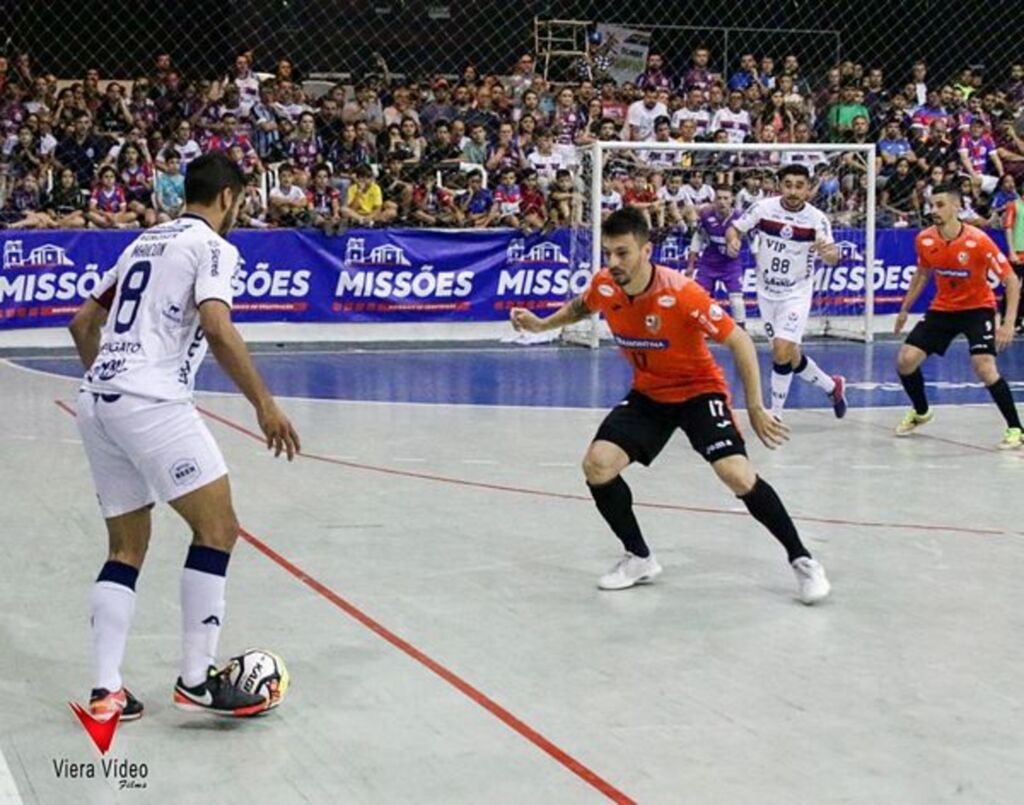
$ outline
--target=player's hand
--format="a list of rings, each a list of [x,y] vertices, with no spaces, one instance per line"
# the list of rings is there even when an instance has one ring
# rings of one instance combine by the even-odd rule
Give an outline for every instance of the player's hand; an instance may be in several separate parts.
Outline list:
[[[748,415],[753,429],[764,445],[769,449],[774,449],[784,444],[789,438],[789,427],[775,416],[762,407],[748,409]]]
[[[543,320],[530,311],[524,308],[513,308],[510,312],[510,320],[515,330],[533,333],[540,333],[543,329]]]
[[[725,250],[728,257],[733,258],[738,257],[740,250],[740,246],[739,244],[727,241],[726,243]]]
[[[290,462],[300,451],[300,442],[298,434],[288,419],[281,411],[273,401],[269,405],[257,411],[258,423],[265,437],[268,450],[273,449],[275,458],[279,456],[284,452]]]
[[[1014,322],[1006,321],[1001,324],[996,330],[996,348],[997,352],[1001,352],[1005,349],[1012,343],[1014,336]]]
[[[894,334],[899,335],[905,326],[908,318],[908,313],[901,310],[897,315],[894,325]]]

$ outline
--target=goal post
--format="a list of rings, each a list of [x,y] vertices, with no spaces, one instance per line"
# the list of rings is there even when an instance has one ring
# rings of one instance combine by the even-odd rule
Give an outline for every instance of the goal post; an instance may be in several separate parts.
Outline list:
[[[587,194],[584,217],[578,228],[589,245],[588,263],[595,270],[601,266],[602,180],[609,177],[618,188],[640,182],[663,184],[666,176],[676,173],[689,177],[695,172],[709,178],[722,177],[739,192],[753,176],[764,177],[771,195],[775,172],[788,163],[808,164],[814,184],[821,186],[820,200],[810,199],[829,216],[840,251],[840,264],[831,268],[816,258],[814,273],[815,292],[808,335],[872,342],[875,324],[876,173],[874,144],[817,143],[708,143],[600,141],[580,149],[578,182]],[[674,268],[684,268],[693,228],[680,224],[655,228],[655,260]],[[756,267],[750,243],[747,239],[742,254],[744,296],[752,332],[761,333],[756,306]],[[596,319],[566,329],[563,339],[595,347],[602,334],[601,322]]]

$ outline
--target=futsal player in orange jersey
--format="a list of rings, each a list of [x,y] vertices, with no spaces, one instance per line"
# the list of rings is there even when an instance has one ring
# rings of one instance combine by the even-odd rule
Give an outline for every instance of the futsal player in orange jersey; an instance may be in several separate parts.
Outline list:
[[[951,341],[961,333],[967,338],[972,366],[977,376],[985,385],[1006,421],[1004,437],[998,446],[1002,449],[1020,448],[1022,441],[1021,423],[1008,385],[998,372],[995,355],[1012,342],[1021,284],[1005,256],[985,232],[960,220],[961,199],[958,187],[945,185],[934,189],[932,195],[932,215],[936,225],[920,231],[915,242],[918,269],[912,279],[895,323],[895,333],[899,334],[905,325],[909,311],[934,274],[936,285],[935,296],[926,314],[909,333],[897,356],[897,367],[900,379],[913,405],[896,429],[896,436],[906,436],[934,418],[926,397],[921,365],[930,354],[944,355]],[[996,325],[996,298],[987,281],[988,271],[993,271],[1006,287],[1006,314],[1000,325]]]
[[[583,472],[597,508],[626,549],[625,555],[598,583],[603,590],[624,589],[653,579],[663,570],[644,540],[633,511],[631,490],[620,473],[635,460],[649,466],[678,429],[684,430],[692,445],[747,508],[784,546],[798,581],[801,600],[808,605],[824,599],[831,589],[824,570],[801,542],[794,524],[774,489],[756,474],[746,454],[744,440],[732,416],[728,386],[704,339],[710,338],[730,348],[744,387],[748,413],[753,430],[769,449],[781,445],[789,435],[786,427],[763,407],[759,368],[753,342],[695,281],[672,269],[652,264],[649,226],[640,212],[627,207],[608,216],[601,230],[608,266],[596,273],[588,289],[544,320],[522,307],[511,311],[512,326],[532,333],[559,328],[598,312],[604,314],[617,343],[634,367],[633,389],[605,418],[583,460]]]

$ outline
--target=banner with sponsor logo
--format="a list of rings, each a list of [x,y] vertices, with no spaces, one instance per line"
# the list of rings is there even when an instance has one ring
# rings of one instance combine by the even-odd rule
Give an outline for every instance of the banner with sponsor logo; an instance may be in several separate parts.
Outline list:
[[[602,48],[610,59],[608,74],[619,83],[633,83],[639,74],[644,72],[650,47],[651,32],[633,29],[617,25],[601,23],[597,25],[597,30],[602,36]]]
[[[234,276],[235,318],[240,321],[365,322],[492,321],[504,319],[513,305],[551,311],[586,287],[590,274],[590,233],[565,230],[525,237],[511,230],[453,231],[395,229],[391,230],[352,230],[336,238],[305,230],[239,231],[229,235],[244,259]],[[0,234],[0,329],[64,325],[139,232],[127,231],[8,232]],[[842,257],[837,267],[816,267],[817,307],[832,314],[859,315],[863,312],[866,277],[862,232],[835,230]],[[896,312],[915,268],[914,230],[879,230],[873,279],[878,314]],[[686,267],[686,238],[672,234],[657,245],[655,259],[674,268]],[[744,289],[751,302],[755,297],[756,278],[751,254],[744,252]],[[931,293],[928,289],[914,309],[924,310]]]

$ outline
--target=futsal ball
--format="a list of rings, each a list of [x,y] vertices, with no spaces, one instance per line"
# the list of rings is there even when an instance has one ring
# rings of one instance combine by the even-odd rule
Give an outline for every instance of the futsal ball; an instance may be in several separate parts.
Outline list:
[[[283,699],[289,686],[289,675],[283,660],[277,655],[268,651],[257,649],[250,649],[232,659],[230,664],[229,679],[235,687],[245,692],[264,696],[269,703],[267,710],[277,707]]]

